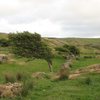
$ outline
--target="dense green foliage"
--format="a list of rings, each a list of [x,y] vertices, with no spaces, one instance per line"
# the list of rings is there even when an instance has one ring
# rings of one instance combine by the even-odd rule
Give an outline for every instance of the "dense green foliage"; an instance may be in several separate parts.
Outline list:
[[[57,46],[56,51],[59,51],[57,52],[67,58],[70,58],[74,56],[75,57],[80,55],[80,51],[79,50],[76,46],[70,45],[64,44],[66,45],[61,46],[63,47],[58,47]]]
[[[9,34],[9,38],[12,46],[13,48],[13,53],[19,56],[24,57],[31,59],[36,59],[34,58],[41,59],[45,59],[48,63],[50,70],[51,72],[52,70],[51,66],[52,64],[52,60],[51,60],[53,56],[53,55],[50,48],[43,42],[42,43],[42,39],[40,35],[36,33],[32,34],[26,31],[26,32],[19,33],[15,34]]]

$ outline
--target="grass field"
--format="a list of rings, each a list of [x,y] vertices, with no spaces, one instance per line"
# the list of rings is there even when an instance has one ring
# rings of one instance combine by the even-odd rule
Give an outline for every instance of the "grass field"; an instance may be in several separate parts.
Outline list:
[[[46,78],[42,79],[35,79],[33,78],[34,83],[34,87],[33,89],[29,91],[28,95],[24,96],[19,96],[15,98],[0,98],[0,100],[100,100],[100,74],[96,73],[93,73],[89,74],[83,75],[73,80],[62,80],[54,81],[50,79]],[[80,55],[83,56],[79,59],[74,61],[71,68],[71,71],[73,71],[80,68],[84,68],[90,65],[95,64],[100,64],[100,57],[99,52],[100,54],[100,49],[97,47],[100,47],[100,39],[76,39],[70,38],[64,39],[44,38],[44,40],[54,49],[59,43],[59,47],[60,46],[67,43],[73,45],[75,45],[80,48],[82,54]],[[29,77],[35,72],[44,72],[48,74],[52,74],[49,71],[47,63],[45,60],[37,59],[27,62],[28,61],[24,58],[13,58],[13,61],[4,64],[0,64],[0,82],[2,85],[5,81],[3,76],[7,73],[9,73],[15,76],[18,73],[22,73],[28,76]],[[65,61],[65,59],[61,57],[55,57],[53,60],[53,66],[54,72],[58,72],[61,66]],[[9,48],[6,48],[0,47],[0,54],[9,54]],[[90,58],[86,58],[82,57],[85,55],[86,56],[99,56],[99,58],[94,57]],[[7,35],[5,34],[0,34],[0,38],[7,38]],[[98,54],[95,54],[96,53]]]
[[[47,72],[48,74],[49,70],[49,69],[46,61],[44,60],[36,60],[28,62],[26,62],[26,59],[15,59],[17,60],[10,64],[9,63],[5,64],[0,64],[0,73],[1,77],[0,78],[2,78],[2,74],[3,75],[8,72],[13,73],[17,74],[16,73],[18,72],[23,73],[30,73],[30,75],[34,72],[38,72],[36,71],[41,72]],[[54,71],[57,71],[61,65],[62,64],[63,64],[65,60],[61,58],[55,58],[54,57],[53,62]]]
[[[49,79],[41,79],[39,80],[33,79],[35,84],[33,90],[25,97],[18,97],[14,99],[0,99],[1,100],[99,100],[100,96],[100,74],[92,73],[93,74],[88,74],[84,76],[80,76],[80,77],[74,80],[67,80],[57,81],[53,81]],[[11,64],[1,64],[0,67],[0,82],[2,83],[4,82],[4,78],[3,75],[8,72],[15,74],[18,72],[24,73],[24,74],[28,73],[28,75],[30,75],[34,72],[38,72],[37,71],[49,73],[48,67],[46,62],[43,60],[37,60],[31,61],[26,63],[25,61],[27,60],[24,59],[15,59],[17,60],[17,64],[16,61]],[[100,63],[100,59],[93,58],[91,59],[83,59],[77,60],[73,63],[72,70],[73,70],[90,65]],[[59,69],[61,65],[61,64],[65,62],[65,60],[59,57],[57,57],[53,59],[54,66],[54,70],[56,73]],[[91,82],[88,86],[87,81],[86,83],[87,78],[90,78]]]

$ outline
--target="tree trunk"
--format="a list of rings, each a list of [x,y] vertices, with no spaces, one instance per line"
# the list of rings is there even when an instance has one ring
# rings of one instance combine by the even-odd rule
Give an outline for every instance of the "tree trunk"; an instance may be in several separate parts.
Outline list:
[[[48,62],[48,65],[50,72],[54,72],[53,71],[52,63],[50,62]]]

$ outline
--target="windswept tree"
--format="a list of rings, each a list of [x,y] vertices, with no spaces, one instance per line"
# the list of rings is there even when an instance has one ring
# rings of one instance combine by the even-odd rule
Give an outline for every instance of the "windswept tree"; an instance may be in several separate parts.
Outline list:
[[[80,51],[79,50],[76,46],[70,45],[64,44],[66,45],[64,45],[61,47],[54,48],[56,49],[56,52],[57,50],[59,54],[60,54],[67,59],[70,59],[75,58],[75,57],[80,55]]]
[[[18,56],[23,57],[30,59],[43,59],[47,61],[48,63],[48,64],[50,71],[54,71],[52,69],[52,58],[53,56],[51,48],[49,48],[43,41],[42,43],[42,39],[41,36],[37,33],[32,34],[26,31],[22,32],[19,32],[15,34],[13,33],[14,34],[9,34],[9,39],[12,46],[12,50],[14,54]]]

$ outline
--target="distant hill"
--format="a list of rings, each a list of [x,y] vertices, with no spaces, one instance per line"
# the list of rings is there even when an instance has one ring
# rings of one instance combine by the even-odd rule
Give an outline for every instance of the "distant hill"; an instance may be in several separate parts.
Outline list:
[[[6,33],[0,32],[0,39],[5,38],[9,37],[8,36],[8,33]]]
[[[65,44],[67,44],[74,45],[78,47],[82,53],[91,53],[89,54],[94,53],[100,54],[100,38],[43,38],[43,42],[44,41],[52,48],[59,47]],[[8,34],[4,33],[0,33],[0,39],[3,38],[7,38],[8,36]]]
[[[74,45],[78,47],[82,53],[91,53],[89,54],[93,53],[97,53],[100,54],[100,38],[44,38],[44,39],[48,45],[49,44],[52,48],[57,47],[59,47],[65,44],[67,44]]]

